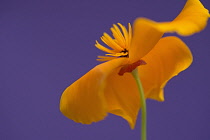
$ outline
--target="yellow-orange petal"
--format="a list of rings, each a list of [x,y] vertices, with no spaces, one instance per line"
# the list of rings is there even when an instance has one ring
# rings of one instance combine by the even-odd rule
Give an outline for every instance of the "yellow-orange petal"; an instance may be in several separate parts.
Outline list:
[[[161,32],[154,27],[149,24],[144,20],[142,18],[135,20],[133,27],[133,36],[131,40],[131,45],[129,49],[129,58],[131,62],[131,63],[135,62],[139,60],[144,56],[152,49],[162,36],[163,34],[163,32]]]
[[[106,85],[106,77],[115,69],[126,62],[127,58],[120,58],[103,63],[95,67],[67,88],[66,89],[63,93],[60,100],[60,110],[63,114],[65,116],[70,119],[74,120],[75,122],[79,122],[85,124],[89,124],[103,119],[107,114],[107,104],[104,95],[104,88]]]
[[[210,18],[209,12],[202,4],[199,0],[188,0],[180,13],[172,22],[154,23],[153,23],[156,28],[161,31],[164,32],[175,32],[183,36],[188,36],[201,31],[202,30],[206,27],[209,16]]]
[[[145,94],[146,97],[160,101],[164,101],[163,89],[166,84],[168,80],[175,76],[182,71],[189,67],[193,60],[192,55],[186,44],[180,39],[176,37],[172,36],[168,37],[166,37],[162,38],[152,50],[146,56],[142,58],[147,64],[143,66],[138,68],[142,83],[144,88]]]
[[[131,42],[131,47],[129,51],[129,55],[131,59],[132,62],[139,60],[149,52],[154,46],[160,38],[161,37],[163,33],[170,32],[175,32],[179,34],[179,35],[188,36],[198,32],[204,29],[207,24],[208,19],[210,16],[208,10],[203,7],[202,3],[198,0],[188,0],[183,9],[180,13],[173,21],[169,22],[156,22],[146,18],[139,18],[135,20],[134,25],[134,31],[133,38]]]
[[[134,129],[136,121],[137,116],[140,108],[140,99],[138,91],[138,89],[134,80],[134,79],[130,73],[126,73],[122,76],[118,76],[120,75],[118,73],[120,69],[116,69],[115,71],[110,74],[107,78],[107,82],[109,85],[105,87],[105,95],[107,102],[108,108],[108,112],[122,117],[123,118],[127,121],[132,129]]]

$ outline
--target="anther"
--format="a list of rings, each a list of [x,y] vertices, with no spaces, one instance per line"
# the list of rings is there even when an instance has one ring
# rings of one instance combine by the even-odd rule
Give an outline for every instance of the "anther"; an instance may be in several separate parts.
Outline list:
[[[119,53],[124,53],[124,55],[119,56],[122,57],[129,57],[128,51],[129,50],[125,49]]]

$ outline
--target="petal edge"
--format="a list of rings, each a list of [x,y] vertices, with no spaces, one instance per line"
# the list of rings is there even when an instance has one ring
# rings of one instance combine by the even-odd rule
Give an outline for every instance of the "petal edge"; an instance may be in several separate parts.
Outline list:
[[[66,89],[63,93],[60,100],[60,110],[63,114],[65,116],[68,118],[80,123],[87,124],[88,124],[102,120],[107,114],[107,104],[104,95],[104,88],[106,84],[106,78],[113,70],[121,65],[126,62],[127,59],[121,58],[122,59],[117,59],[106,62],[99,65],[94,68],[87,73],[67,88]]]
[[[164,101],[164,99],[163,90],[166,84],[170,79],[186,69],[190,66],[193,60],[193,58],[191,52],[187,46],[182,40],[177,37],[173,36],[169,36],[171,37],[165,37],[161,39],[150,53],[143,58],[147,63],[147,65],[138,68],[139,72],[139,73],[145,92],[145,96],[148,98],[154,99],[160,101]]]

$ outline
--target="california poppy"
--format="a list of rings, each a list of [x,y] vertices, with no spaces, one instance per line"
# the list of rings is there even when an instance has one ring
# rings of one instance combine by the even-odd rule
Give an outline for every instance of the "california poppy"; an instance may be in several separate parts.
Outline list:
[[[198,32],[204,29],[210,16],[208,10],[201,4],[199,0],[188,0],[180,14],[171,22],[157,22],[144,18],[137,18],[134,22],[133,27],[128,23],[128,30],[122,24],[114,25],[111,29],[114,39],[105,33],[101,39],[109,48],[105,47],[97,42],[96,43],[96,47],[109,54],[97,57],[99,61],[107,61],[95,67],[68,87],[63,93],[60,102],[60,110],[68,118],[80,123],[88,124],[102,120],[110,113],[120,116],[126,120],[127,120],[131,128],[134,128],[137,116],[140,109],[140,103],[138,91],[136,84],[132,76],[129,72],[136,68],[137,68],[143,85],[145,97],[159,101],[164,101],[164,95],[163,91],[164,87],[169,80],[180,72],[189,67],[193,59],[192,55],[186,44],[176,36],[162,37],[164,33],[175,32],[183,36],[188,36]]]

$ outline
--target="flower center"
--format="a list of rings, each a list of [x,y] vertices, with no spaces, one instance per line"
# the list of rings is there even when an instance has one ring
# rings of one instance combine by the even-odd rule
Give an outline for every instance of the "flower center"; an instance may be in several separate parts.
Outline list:
[[[129,57],[129,54],[127,49],[125,49],[122,51],[120,52],[124,54],[118,57]]]
[[[95,46],[99,49],[107,53],[105,56],[98,56],[98,61],[107,61],[121,57],[129,57],[129,49],[132,35],[132,31],[130,23],[128,25],[128,29],[127,31],[126,27],[119,23],[118,22],[118,26],[114,24],[112,28],[111,29],[112,34],[114,38],[113,38],[106,33],[105,32],[101,38],[101,40],[109,47],[105,47],[96,41],[96,42]]]

